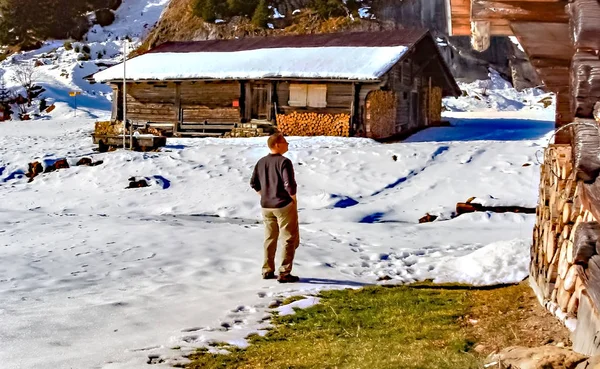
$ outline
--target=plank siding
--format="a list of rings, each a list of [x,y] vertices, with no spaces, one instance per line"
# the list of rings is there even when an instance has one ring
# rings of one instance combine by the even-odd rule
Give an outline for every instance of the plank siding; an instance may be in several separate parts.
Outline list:
[[[412,76],[413,67],[411,58],[408,58],[401,63],[397,63],[387,74],[387,87],[396,93],[396,113],[395,132],[398,134],[413,128],[414,124],[411,121],[411,94],[414,89],[414,80]]]
[[[190,108],[182,108],[182,119],[184,123],[189,122],[202,122],[207,121],[210,123],[235,123],[240,121],[240,113],[239,108],[215,108],[213,109],[205,107],[192,107]]]
[[[357,116],[359,117],[359,121],[357,124],[357,130],[356,134],[359,136],[364,136],[366,133],[366,121],[367,123],[366,114],[367,114],[366,107],[366,103],[367,97],[370,92],[375,91],[380,89],[380,84],[364,84],[360,86],[358,99]]]
[[[238,123],[241,119],[241,112],[240,107],[234,107],[234,101],[240,102],[242,96],[241,89],[241,83],[237,81],[211,82],[197,81],[199,82],[183,82],[180,87],[181,113],[181,121],[183,124],[188,123]]]
[[[157,84],[137,83],[132,83],[127,85],[127,118],[132,121],[171,123],[177,122],[177,112],[175,105],[176,87],[174,83]]]

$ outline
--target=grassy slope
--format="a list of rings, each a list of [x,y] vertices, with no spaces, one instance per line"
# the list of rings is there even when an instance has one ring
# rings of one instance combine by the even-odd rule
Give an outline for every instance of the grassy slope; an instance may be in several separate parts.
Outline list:
[[[551,336],[556,341],[568,342],[568,332],[538,306],[528,286],[524,283],[518,286],[484,290],[423,285],[388,288],[372,287],[359,290],[329,291],[322,294],[322,304],[305,310],[300,310],[294,315],[274,318],[275,328],[264,338],[256,336],[251,338],[252,345],[246,350],[230,348],[230,355],[215,355],[202,350],[190,358],[194,361],[188,368],[403,368],[410,369],[477,368],[488,353],[510,345],[535,345]],[[478,353],[472,349],[477,345],[481,346]]]

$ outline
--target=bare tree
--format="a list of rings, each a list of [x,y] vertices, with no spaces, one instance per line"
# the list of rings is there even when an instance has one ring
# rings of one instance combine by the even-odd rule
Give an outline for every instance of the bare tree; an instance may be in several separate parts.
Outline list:
[[[18,65],[15,69],[15,73],[11,78],[13,82],[17,83],[25,89],[27,96],[27,106],[31,106],[33,98],[33,92],[35,89],[35,82],[38,76],[38,73],[35,67],[31,64],[27,63],[28,64],[23,63]]]
[[[27,99],[24,98],[21,94],[14,90],[11,94],[11,101],[14,101],[19,110],[19,116],[22,117],[27,113]]]

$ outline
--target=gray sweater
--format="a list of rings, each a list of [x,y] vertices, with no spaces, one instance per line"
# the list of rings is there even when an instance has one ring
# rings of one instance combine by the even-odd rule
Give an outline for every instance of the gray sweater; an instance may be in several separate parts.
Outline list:
[[[264,208],[282,208],[288,205],[293,201],[292,198],[296,193],[297,189],[292,162],[283,156],[278,154],[269,154],[259,160],[254,169],[250,183],[251,187],[256,191],[260,191],[261,197],[261,206]]]

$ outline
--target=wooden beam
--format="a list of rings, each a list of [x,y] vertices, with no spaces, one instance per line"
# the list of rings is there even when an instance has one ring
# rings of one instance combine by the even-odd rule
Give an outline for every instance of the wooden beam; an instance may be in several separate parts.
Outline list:
[[[514,34],[510,26],[510,22],[502,19],[490,20],[490,32],[491,36],[513,36]],[[452,24],[452,32],[451,36],[471,36],[471,22],[469,17],[465,18],[453,19]]]
[[[569,18],[565,10],[565,2],[559,2],[529,1],[491,0],[472,0],[471,11],[471,21],[502,19],[513,21],[550,22],[567,23]]]
[[[471,24],[471,34],[472,32],[471,40],[471,44],[473,49],[480,52],[484,51],[488,49],[490,45],[490,22],[484,21],[473,21]]]
[[[511,28],[535,69],[540,79],[547,88],[547,89],[556,93],[567,91],[567,93],[569,89],[570,67],[571,61],[575,51],[571,43],[569,29],[569,25],[564,23],[523,22],[511,22]]]

